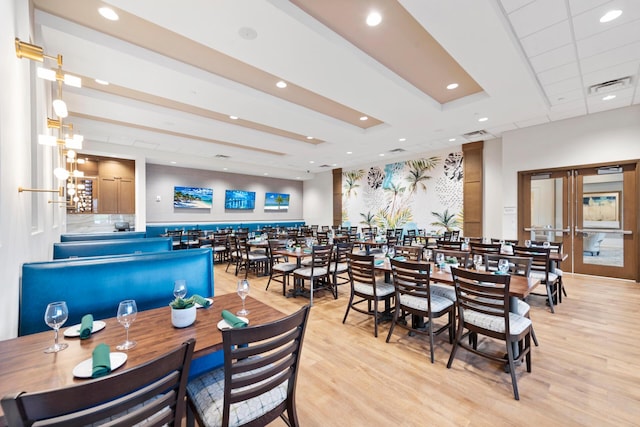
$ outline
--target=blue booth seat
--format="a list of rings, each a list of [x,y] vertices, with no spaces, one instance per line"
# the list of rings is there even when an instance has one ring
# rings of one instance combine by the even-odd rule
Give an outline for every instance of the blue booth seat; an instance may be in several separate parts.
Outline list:
[[[214,296],[214,285],[212,263],[212,253],[210,248],[192,249],[192,250],[80,258],[23,264],[19,306],[19,336],[49,330],[43,319],[47,304],[56,301],[66,301],[69,309],[69,318],[65,325],[72,325],[80,322],[83,315],[90,313],[98,320],[115,316],[119,302],[126,299],[134,299],[140,311],[168,305],[173,298],[173,281],[180,279],[186,280],[189,295],[198,294],[204,297]]]
[[[53,259],[60,259],[80,257],[88,257],[127,254],[172,251],[172,239],[168,237],[164,238],[144,238],[103,240],[69,241],[53,244]]]
[[[98,240],[128,239],[141,238],[146,238],[146,232],[133,232],[122,232],[100,233],[73,233],[61,234],[60,239],[61,242],[75,241]]]

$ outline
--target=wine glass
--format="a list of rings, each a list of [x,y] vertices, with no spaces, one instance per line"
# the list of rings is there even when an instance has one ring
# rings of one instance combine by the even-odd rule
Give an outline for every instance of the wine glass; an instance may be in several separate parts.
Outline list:
[[[68,318],[68,310],[66,302],[63,301],[48,303],[45,313],[44,319],[46,324],[50,327],[54,329],[54,344],[43,351],[46,353],[53,353],[61,351],[68,347],[68,343],[58,343],[58,332],[60,327],[65,323]]]
[[[550,246],[550,242],[548,241],[544,241],[542,246],[543,246],[544,249],[548,249]]]
[[[503,258],[504,259],[500,259],[498,263],[498,269],[501,274],[506,274],[509,269],[509,262],[508,260]]]
[[[174,283],[173,294],[175,298],[183,298],[185,297],[187,293],[187,289],[186,282],[185,280],[175,280]]]
[[[388,252],[389,258],[394,258],[395,256],[395,248],[393,246],[389,246],[388,248]]]
[[[426,250],[424,252],[427,263],[428,261],[429,263],[432,257],[432,250],[430,249],[425,249]]]
[[[136,346],[136,341],[129,341],[129,328],[131,324],[136,318],[137,312],[137,308],[135,300],[125,300],[120,302],[118,307],[117,314],[117,318],[118,322],[124,326],[126,333],[126,340],[122,343],[116,346],[116,349],[121,350],[128,350]],[[185,290],[186,293],[186,287]]]
[[[526,241],[525,239],[525,247],[530,248],[531,246],[531,240],[527,239]]]
[[[435,262],[437,266],[441,269],[443,269],[444,265],[444,254],[440,252],[441,253],[437,253],[435,257]]]
[[[389,249],[390,248],[386,245],[382,245],[381,249],[382,249],[383,256],[386,257],[388,253]]]
[[[250,313],[245,307],[245,297],[249,294],[250,288],[249,281],[245,279],[237,281],[237,294],[241,297],[242,301],[242,310],[238,311],[237,315],[241,316],[245,316]]]
[[[475,268],[475,270],[479,271],[480,267],[480,264],[481,266],[483,262],[483,258],[481,254],[474,254],[473,257],[473,261],[472,261]]]

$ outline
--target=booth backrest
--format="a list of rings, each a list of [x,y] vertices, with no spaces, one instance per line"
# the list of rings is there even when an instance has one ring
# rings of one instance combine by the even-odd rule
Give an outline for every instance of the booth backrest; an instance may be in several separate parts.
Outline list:
[[[237,230],[239,227],[246,228],[251,232],[255,232],[267,226],[283,228],[292,227],[297,228],[305,225],[304,221],[274,221],[271,222],[237,223],[153,223],[146,223],[146,233],[147,237],[157,237],[165,234],[170,230],[198,230],[207,231],[212,233],[221,230],[228,229]]]
[[[189,296],[196,294],[210,298],[214,292],[211,248],[202,248],[178,251],[80,258],[23,264],[19,306],[19,336],[30,334],[50,329],[44,322],[44,313],[48,303],[56,301],[66,301],[69,311],[69,318],[65,325],[69,326],[80,322],[83,315],[90,313],[98,320],[115,316],[119,302],[126,299],[135,299],[139,311],[168,305],[173,298],[173,281],[180,279],[186,280]]]
[[[125,239],[142,238],[146,237],[146,232],[137,232],[123,232],[101,233],[81,233],[65,234],[61,234],[60,239],[61,242],[74,241],[99,240]]]
[[[89,257],[113,255],[172,251],[172,238],[166,237],[167,238],[131,239],[98,240],[80,241],[71,241],[58,243],[54,243],[53,248],[53,259],[60,259],[80,257]]]

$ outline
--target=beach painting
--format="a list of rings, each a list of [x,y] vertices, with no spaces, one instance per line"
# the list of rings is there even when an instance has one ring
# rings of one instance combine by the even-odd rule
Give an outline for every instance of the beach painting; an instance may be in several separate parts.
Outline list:
[[[175,186],[174,189],[174,208],[179,208],[212,209],[213,189],[209,188]]]
[[[290,196],[289,194],[277,193],[273,193],[267,192],[265,196],[265,203],[264,210],[287,210],[289,206],[289,202]]]

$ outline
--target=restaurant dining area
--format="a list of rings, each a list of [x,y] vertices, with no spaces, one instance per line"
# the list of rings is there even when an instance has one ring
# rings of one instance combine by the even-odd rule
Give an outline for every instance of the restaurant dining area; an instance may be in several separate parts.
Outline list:
[[[640,320],[640,29],[640,7],[628,1],[460,0],[429,2],[410,0],[276,0],[160,2],[152,0],[4,0],[0,4],[0,285],[4,301],[0,315],[0,427],[38,426],[426,426],[635,426],[640,418],[640,349],[632,329]]]

